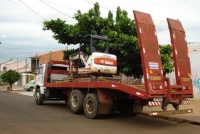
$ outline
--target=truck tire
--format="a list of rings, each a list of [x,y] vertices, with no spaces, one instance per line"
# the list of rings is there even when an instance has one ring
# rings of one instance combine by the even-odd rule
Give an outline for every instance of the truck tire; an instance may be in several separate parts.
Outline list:
[[[77,89],[74,90],[73,89],[70,95],[70,107],[72,111],[72,112],[77,114],[83,112],[83,106],[84,96],[83,92]]]
[[[42,105],[43,103],[42,96],[40,92],[40,89],[38,87],[36,90],[35,97],[35,101],[37,105]]]
[[[96,93],[90,93],[88,94],[87,94],[84,100],[84,105],[83,105],[85,116],[90,119],[93,119],[98,118],[99,114],[98,112],[99,106],[99,102],[98,97]]]
[[[133,104],[134,104],[132,100],[124,99],[123,99],[119,101],[119,111],[120,115],[125,116],[129,116],[133,115]]]

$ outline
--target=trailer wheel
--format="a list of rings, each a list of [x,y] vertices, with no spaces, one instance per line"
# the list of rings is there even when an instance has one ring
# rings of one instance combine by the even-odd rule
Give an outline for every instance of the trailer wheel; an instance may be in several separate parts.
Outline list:
[[[133,101],[131,100],[122,99],[124,100],[120,100],[119,103],[119,111],[120,115],[125,116],[129,116],[133,115]]]
[[[84,105],[83,105],[85,116],[90,119],[94,119],[98,117],[99,115],[98,111],[99,107],[99,103],[97,94],[93,93],[88,93],[90,94],[87,94],[84,100]]]
[[[38,87],[36,90],[35,97],[35,101],[37,105],[42,105],[43,103],[42,96],[40,92],[40,89]]]
[[[73,89],[70,95],[70,107],[73,113],[81,113],[83,110],[83,106],[84,96],[83,92],[77,89],[74,90]]]

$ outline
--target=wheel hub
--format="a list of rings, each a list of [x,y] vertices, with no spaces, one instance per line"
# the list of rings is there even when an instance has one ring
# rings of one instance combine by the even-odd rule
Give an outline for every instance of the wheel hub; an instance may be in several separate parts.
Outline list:
[[[93,102],[90,98],[88,101],[87,99],[86,106],[86,110],[90,115],[93,111],[93,107],[94,109]]]
[[[72,107],[77,107],[78,99],[77,100],[77,95],[75,94],[73,94],[71,98],[71,101]]]

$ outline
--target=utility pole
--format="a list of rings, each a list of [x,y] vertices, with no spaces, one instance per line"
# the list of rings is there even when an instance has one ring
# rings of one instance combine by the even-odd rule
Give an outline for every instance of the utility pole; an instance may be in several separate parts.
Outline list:
[[[25,74],[27,71],[27,56],[25,59]]]
[[[37,52],[36,54],[36,73],[38,68],[37,61]]]
[[[52,60],[52,51],[50,51],[50,60]]]
[[[18,70],[18,57],[17,59],[17,72]]]
[[[6,72],[7,70],[7,65],[6,67],[7,63],[5,63],[5,67],[3,68],[3,72]]]

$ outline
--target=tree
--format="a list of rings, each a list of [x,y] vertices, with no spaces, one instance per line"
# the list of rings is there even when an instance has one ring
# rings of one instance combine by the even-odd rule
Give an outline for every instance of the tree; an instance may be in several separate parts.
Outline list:
[[[4,72],[0,77],[1,78],[3,82],[5,82],[9,83],[11,89],[12,91],[12,86],[14,82],[18,81],[20,78],[20,74],[18,72],[11,70],[7,70],[9,71]]]
[[[58,18],[57,20],[45,21],[43,28],[45,30],[50,30],[54,33],[53,38],[57,40],[60,43],[69,45],[74,44],[78,44],[82,36],[90,34],[100,35],[108,37],[110,41],[110,45],[109,53],[113,54],[117,56],[118,64],[118,73],[123,73],[128,76],[132,76],[140,78],[143,74],[140,55],[136,30],[136,27],[133,20],[128,17],[128,13],[125,11],[120,9],[120,7],[117,8],[115,20],[111,11],[108,12],[107,18],[102,18],[100,15],[100,11],[99,4],[95,3],[93,8],[88,11],[88,13],[83,13],[79,10],[74,16],[77,21],[77,23],[73,25],[65,23],[67,22]],[[64,55],[64,59],[68,59],[70,54],[78,50],[66,50]],[[99,47],[104,47],[104,44],[99,44],[98,43]],[[88,46],[86,46],[86,50],[89,51]]]
[[[169,43],[168,45],[159,45],[160,49],[161,57],[163,68],[164,72],[163,70],[164,76],[167,74],[171,73],[173,70],[173,66],[171,63],[172,58],[171,60],[172,47]]]

